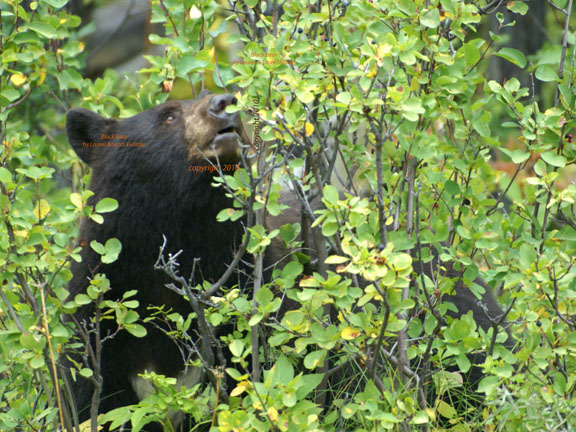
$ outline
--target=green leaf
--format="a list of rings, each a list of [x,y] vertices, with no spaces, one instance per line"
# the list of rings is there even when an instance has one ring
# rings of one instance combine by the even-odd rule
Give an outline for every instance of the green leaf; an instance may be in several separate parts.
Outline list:
[[[232,341],[229,345],[230,352],[236,357],[241,357],[241,356],[244,351],[244,345],[243,341],[237,339]]]
[[[260,323],[264,317],[264,314],[259,312],[257,312],[252,316],[248,322],[248,325],[252,327]]]
[[[322,225],[322,233],[325,237],[329,237],[335,234],[338,230],[338,223],[334,222],[330,221],[332,222],[327,222]]]
[[[535,77],[539,80],[545,82],[550,82],[559,80],[559,77],[556,70],[551,66],[549,65],[544,65],[537,68],[535,73]]]
[[[439,9],[437,8],[433,8],[425,13],[420,19],[420,22],[425,26],[429,28],[436,28],[439,26],[440,22],[440,18]]]
[[[146,328],[144,326],[137,324],[125,324],[125,329],[131,334],[136,337],[141,338],[145,336],[146,336],[147,332]]]
[[[425,110],[422,105],[422,101],[417,98],[410,98],[402,103],[403,114],[406,119],[410,121],[417,121],[420,114],[424,114]]]
[[[469,359],[465,354],[461,354],[455,358],[455,360],[461,372],[465,373],[470,369],[471,365],[471,363]]]
[[[528,12],[529,8],[528,4],[523,1],[508,1],[506,4],[507,9],[512,12],[522,15],[524,15]]]
[[[463,320],[455,320],[450,327],[453,337],[458,340],[461,340],[470,335],[471,328],[467,321]]]
[[[515,150],[511,151],[511,150],[504,148],[499,149],[504,153],[516,164],[520,164],[524,162],[530,157],[530,153],[527,151],[519,150]]]
[[[0,182],[4,184],[10,183],[12,179],[12,175],[11,172],[7,169],[3,167],[0,167]]]
[[[272,292],[266,287],[261,287],[258,291],[255,296],[256,301],[261,304],[264,305],[272,301],[274,297]]]
[[[104,245],[103,245],[95,240],[93,240],[90,244],[91,248],[99,254],[102,255],[106,253],[106,249],[105,249]]]
[[[498,377],[494,376],[490,376],[481,380],[480,384],[478,386],[478,392],[488,394],[492,393],[495,389],[499,387],[500,383]]]
[[[449,419],[454,417],[457,413],[455,409],[450,405],[441,399],[438,404],[437,411],[444,417]]]
[[[106,264],[116,261],[122,249],[121,243],[117,238],[112,238],[106,241],[105,248],[105,254],[102,256],[101,261]]]
[[[56,38],[56,32],[54,28],[49,24],[47,22],[39,21],[34,21],[29,24],[29,28],[49,39],[52,39]]]
[[[429,422],[429,418],[426,412],[421,410],[414,414],[412,421],[415,424],[425,424]]]
[[[303,265],[296,261],[292,261],[285,265],[285,266],[282,270],[282,277],[285,278],[292,277],[290,278],[295,278],[299,276],[302,272],[303,270]]]
[[[412,264],[412,258],[409,254],[403,253],[402,253],[392,257],[391,263],[392,267],[396,270],[402,270],[410,268]]]
[[[109,198],[104,198],[97,203],[95,207],[95,211],[98,213],[106,213],[111,212],[117,209],[118,207],[118,203],[115,199]]]
[[[176,66],[176,72],[178,76],[184,77],[191,72],[194,71],[205,69],[209,62],[202,56],[195,54],[188,53],[183,56],[180,60]]]
[[[38,369],[44,366],[45,364],[44,358],[42,356],[38,355],[34,357],[33,357],[31,361],[30,362],[30,366],[34,369]]]
[[[310,353],[305,357],[304,362],[304,366],[308,369],[314,369],[323,365],[326,354],[326,350],[318,350]]]
[[[108,239],[105,245],[106,251],[106,253],[118,253],[120,252],[122,248],[122,244],[121,243],[118,239],[114,238],[109,238],[111,239]]]
[[[456,196],[454,195],[460,194],[460,188],[459,184],[451,180],[447,180],[445,183],[445,189],[447,193],[451,196]]]
[[[79,374],[84,377],[87,378],[89,378],[93,376],[93,372],[91,369],[87,368],[83,368],[79,370]]]
[[[69,0],[43,0],[50,5],[55,8],[61,8],[67,4]]]
[[[339,197],[339,194],[337,188],[331,185],[327,185],[324,187],[323,194],[325,201],[330,204],[334,204],[338,201]]]
[[[90,217],[93,221],[99,224],[102,224],[104,221],[104,217],[99,214],[91,214]]]
[[[495,53],[497,55],[507,60],[521,68],[525,68],[527,64],[527,60],[524,54],[519,50],[511,48],[502,48],[499,52]]]
[[[314,94],[308,90],[296,90],[295,92],[297,97],[301,102],[306,104],[309,103],[313,102],[314,98]]]
[[[291,363],[286,357],[282,355],[279,358],[276,363],[273,367],[274,371],[274,375],[276,379],[275,382],[288,383],[294,378],[294,369]]]
[[[324,377],[324,374],[310,374],[302,376],[302,382],[301,386],[297,390],[297,397],[300,399],[304,399],[308,393],[318,388]]]
[[[537,261],[537,255],[534,247],[525,243],[520,246],[519,251],[520,258],[519,261],[522,269],[530,269],[532,265]]]
[[[567,159],[563,156],[551,151],[549,151],[541,154],[542,159],[548,164],[553,166],[556,167],[561,168],[565,167],[567,163]]]
[[[76,304],[81,306],[84,305],[90,304],[92,301],[92,300],[88,295],[84,294],[79,294],[75,296],[74,300]]]
[[[347,105],[350,103],[351,99],[352,98],[350,93],[348,92],[340,92],[336,97],[336,101],[344,104]]]

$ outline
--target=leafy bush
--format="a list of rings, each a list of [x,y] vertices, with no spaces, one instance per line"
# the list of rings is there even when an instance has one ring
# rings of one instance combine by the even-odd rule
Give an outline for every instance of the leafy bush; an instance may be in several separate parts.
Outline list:
[[[207,388],[176,388],[174,379],[151,374],[147,376],[156,392],[136,406],[121,408],[104,416],[116,427],[129,420],[137,431],[150,421],[162,420],[171,431],[170,415],[179,410],[190,414],[196,423],[218,430],[569,430],[574,427],[576,332],[573,258],[576,246],[575,187],[561,179],[573,175],[574,94],[569,1],[554,0],[549,13],[567,24],[557,43],[532,56],[502,46],[498,32],[481,37],[481,21],[494,2],[386,0],[323,3],[235,1],[223,6],[213,1],[153,1],[151,21],[165,25],[166,35],[151,35],[150,42],[165,46],[164,56],[147,56],[151,66],[138,72],[138,79],[121,79],[112,70],[93,81],[82,77],[81,20],[65,11],[66,1],[1,3],[0,154],[0,201],[3,228],[0,232],[1,312],[0,430],[56,430],[75,414],[66,408],[65,387],[56,363],[73,333],[61,318],[85,302],[103,303],[108,281],[96,277],[87,295],[67,302],[68,261],[79,258],[75,238],[77,218],[105,219],[116,203],[109,201],[87,207],[89,175],[70,150],[63,132],[66,108],[82,106],[107,116],[126,117],[178,95],[163,90],[181,88],[195,95],[200,87],[238,89],[239,106],[254,131],[245,167],[218,179],[236,195],[235,208],[221,212],[220,219],[249,217],[247,250],[255,259],[254,290],[247,292],[232,286],[214,293],[213,286],[185,287],[191,295],[215,294],[205,312],[207,325],[234,323],[234,331],[222,339],[233,356],[225,371],[212,364],[217,379]],[[469,314],[452,319],[447,312],[454,307],[441,299],[456,283],[445,270],[453,266],[476,294],[483,293],[478,277],[499,295],[516,348],[508,349],[502,320],[485,333]],[[306,274],[308,258],[299,253],[267,283],[262,282],[262,256],[274,237],[297,248],[299,231],[307,239],[321,238],[314,274]],[[265,219],[285,209],[278,199],[283,185],[296,191],[305,211],[315,195],[322,199],[324,208],[306,217],[303,224],[267,232]],[[486,60],[496,54],[530,73],[532,79],[548,83],[547,106],[513,76],[501,84],[486,77]],[[116,317],[120,330],[143,335],[130,298],[104,302],[102,314]],[[486,352],[478,394],[465,397],[461,379],[470,371],[472,354]],[[171,323],[174,337],[190,340],[194,319],[158,311],[157,316]],[[416,265],[430,260],[436,249],[441,266],[432,276],[414,277]],[[107,260],[116,259],[119,244],[92,245]],[[492,162],[497,154],[513,168],[509,176],[495,171]],[[299,306],[281,315],[279,292]],[[507,2],[509,11],[524,15],[529,9],[523,2]],[[77,373],[98,378],[97,370],[81,369]],[[235,387],[225,389],[228,375]]]

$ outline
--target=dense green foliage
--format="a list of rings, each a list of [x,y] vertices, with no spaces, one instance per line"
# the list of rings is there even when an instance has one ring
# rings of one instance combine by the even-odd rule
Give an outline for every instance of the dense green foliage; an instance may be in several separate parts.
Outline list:
[[[313,275],[303,275],[307,259],[299,253],[265,285],[255,273],[256,289],[248,293],[231,286],[218,292],[205,312],[210,326],[235,321],[236,330],[222,339],[234,357],[225,372],[237,382],[227,399],[220,388],[174,389],[174,379],[148,374],[157,391],[137,405],[106,414],[115,427],[130,421],[136,431],[152,420],[166,420],[171,410],[182,410],[213,431],[413,430],[570,430],[576,426],[576,295],[574,261],[576,245],[576,189],[570,179],[576,152],[571,133],[575,125],[574,34],[569,28],[551,31],[553,41],[533,57],[507,47],[498,31],[483,37],[479,29],[488,12],[485,1],[435,0],[290,1],[275,9],[276,2],[242,1],[232,2],[153,0],[151,22],[165,24],[165,36],[151,35],[150,42],[165,46],[164,56],[147,56],[151,66],[124,80],[111,70],[94,81],[82,77],[83,29],[79,18],[65,12],[66,0],[0,3],[0,136],[0,282],[0,430],[55,431],[69,414],[55,389],[58,359],[73,332],[62,322],[63,315],[88,302],[101,303],[108,281],[96,277],[87,293],[66,304],[69,260],[79,259],[74,239],[79,217],[102,222],[117,206],[111,199],[86,207],[88,171],[77,161],[63,133],[66,109],[81,106],[107,116],[127,117],[173,97],[166,89],[236,88],[245,123],[260,131],[250,168],[219,177],[236,195],[236,208],[220,213],[222,220],[250,215],[248,250],[257,263],[274,236],[294,246],[297,233],[310,227],[290,226],[266,233],[265,218],[284,210],[278,199],[283,182],[323,199],[324,206],[309,224],[328,241]],[[410,249],[420,248],[422,261],[429,260],[431,246],[440,251],[440,261],[463,271],[463,280],[480,294],[479,277],[499,296],[516,349],[506,349],[503,319],[487,333],[478,328],[470,314],[455,320],[446,316],[451,305],[440,300],[455,284],[441,269],[434,278],[414,277]],[[486,78],[487,60],[497,54],[547,85],[541,99],[515,78],[499,83]],[[120,330],[142,335],[133,299],[103,302],[99,319],[116,319]],[[487,351],[478,397],[486,398],[479,406],[462,402],[462,375],[471,369],[469,353]],[[182,339],[192,334],[193,318],[157,311]],[[549,13],[561,23],[570,22],[572,0],[552,0]],[[93,246],[105,262],[116,258],[122,246],[114,240]],[[279,291],[302,306],[280,317]],[[505,5],[516,14],[528,13],[527,3],[511,0]],[[492,162],[498,154],[512,169],[508,174],[496,171]],[[192,289],[199,294],[212,288],[207,284]],[[285,157],[293,145],[302,152]],[[495,11],[501,26],[511,24]],[[90,368],[77,371],[91,377]]]

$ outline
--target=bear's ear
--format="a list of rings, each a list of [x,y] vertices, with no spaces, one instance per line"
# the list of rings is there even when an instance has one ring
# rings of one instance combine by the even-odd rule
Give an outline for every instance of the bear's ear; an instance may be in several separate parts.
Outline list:
[[[102,152],[95,146],[89,144],[103,142],[105,138],[103,135],[109,134],[116,122],[113,120],[108,120],[89,110],[81,108],[78,108],[68,111],[66,119],[66,129],[69,142],[71,146],[80,158],[90,166]]]
[[[198,100],[200,100],[204,98],[204,97],[209,95],[213,93],[212,92],[208,90],[204,89],[205,90],[202,90],[197,99]]]

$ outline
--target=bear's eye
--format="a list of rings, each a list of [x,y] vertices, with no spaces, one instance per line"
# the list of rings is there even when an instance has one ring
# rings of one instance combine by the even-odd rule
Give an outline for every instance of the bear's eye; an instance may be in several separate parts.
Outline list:
[[[163,117],[163,121],[167,123],[171,123],[175,121],[176,120],[176,116],[171,112],[166,112]]]

